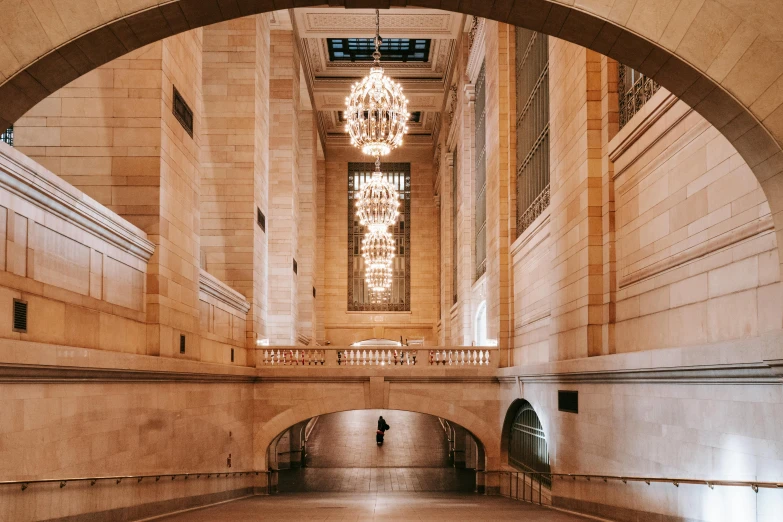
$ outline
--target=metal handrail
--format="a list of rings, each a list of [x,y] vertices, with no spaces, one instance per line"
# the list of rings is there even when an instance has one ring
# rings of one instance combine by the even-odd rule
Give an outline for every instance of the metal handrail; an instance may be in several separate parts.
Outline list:
[[[22,480],[0,481],[0,486],[21,485],[22,491],[26,490],[31,484],[46,483],[59,483],[61,489],[69,482],[83,482],[90,481],[91,486],[95,485],[98,481],[115,481],[116,484],[120,484],[124,480],[131,480],[135,479],[138,483],[147,478],[154,478],[156,483],[162,478],[170,478],[174,480],[178,477],[182,477],[186,480],[191,477],[200,478],[210,478],[214,475],[218,479],[222,474],[225,478],[232,477],[265,474],[272,474],[274,470],[266,471],[232,471],[183,473],[139,475],[106,476],[81,477],[42,479],[32,479]]]
[[[622,476],[614,475],[558,473],[525,471],[497,470],[481,470],[476,472],[487,474],[491,473],[516,475],[518,483],[520,473],[526,481],[527,475],[533,480],[533,476],[547,476],[551,478],[572,479],[583,479],[587,481],[596,480],[606,482],[611,481],[620,481],[624,483],[633,482],[643,482],[649,485],[653,483],[668,483],[677,487],[681,484],[701,485],[710,487],[711,490],[716,486],[749,487],[757,493],[760,488],[776,489],[783,488],[783,482],[727,480],[719,479],[714,480],[704,479],[661,477]],[[539,504],[541,496],[540,483],[539,479]]]

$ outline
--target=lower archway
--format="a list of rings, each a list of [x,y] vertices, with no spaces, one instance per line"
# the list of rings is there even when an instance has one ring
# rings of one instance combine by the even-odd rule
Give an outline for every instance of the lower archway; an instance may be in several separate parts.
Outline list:
[[[477,488],[476,472],[483,470],[484,453],[482,444],[466,429],[447,420],[430,415],[400,410],[367,409],[346,411],[328,414],[298,423],[285,431],[271,443],[267,453],[271,470],[277,470],[277,492],[284,493],[336,492],[345,493],[438,492],[474,492]],[[384,419],[383,424],[389,427],[382,444],[378,444],[376,434],[380,416]]]

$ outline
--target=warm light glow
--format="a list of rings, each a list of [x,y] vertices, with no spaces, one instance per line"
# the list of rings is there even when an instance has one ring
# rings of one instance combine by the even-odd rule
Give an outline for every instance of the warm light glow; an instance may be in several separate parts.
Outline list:
[[[364,185],[358,195],[356,204],[358,217],[361,225],[367,227],[370,232],[383,232],[396,223],[398,215],[399,199],[399,194],[395,187],[383,176],[380,170],[380,163],[376,161],[376,169],[370,181]]]

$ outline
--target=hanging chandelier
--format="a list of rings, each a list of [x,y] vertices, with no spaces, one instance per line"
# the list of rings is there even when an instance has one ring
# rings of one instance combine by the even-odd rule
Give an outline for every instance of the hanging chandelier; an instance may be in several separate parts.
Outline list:
[[[376,27],[374,63],[368,76],[352,86],[351,93],[346,99],[346,110],[344,114],[346,121],[345,128],[351,138],[351,144],[361,149],[364,154],[376,157],[387,155],[391,150],[401,145],[403,136],[408,131],[407,122],[410,116],[407,110],[407,98],[403,95],[401,86],[386,76],[380,64],[381,53],[379,49],[382,40],[379,34],[379,11],[376,9]]]
[[[392,281],[392,270],[391,266],[369,266],[365,268],[365,279],[371,294],[385,294],[391,289]],[[378,295],[372,296],[377,299]]]
[[[375,170],[370,181],[364,185],[359,193],[356,204],[358,217],[361,225],[367,227],[370,232],[378,232],[385,231],[391,226],[395,224],[398,216],[399,194],[395,187],[382,174],[380,167],[380,160],[376,159]]]
[[[362,255],[365,261],[366,266],[372,267],[377,266],[391,266],[394,256],[395,246],[395,242],[390,232],[386,231],[379,231],[375,232],[368,232],[362,241]]]

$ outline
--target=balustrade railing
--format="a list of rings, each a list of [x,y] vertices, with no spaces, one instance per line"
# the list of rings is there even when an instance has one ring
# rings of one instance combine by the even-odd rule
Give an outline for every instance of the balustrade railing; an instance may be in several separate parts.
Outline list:
[[[316,348],[302,347],[267,347],[257,349],[258,367],[288,367],[299,366],[316,367],[320,366],[335,367],[429,367],[433,366],[458,367],[498,367],[498,348],[492,347],[412,348],[403,346],[398,348],[380,347],[376,348],[368,347],[320,347]]]

